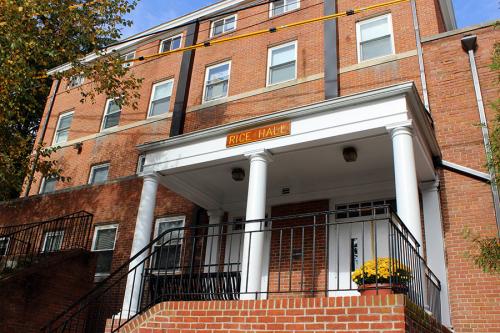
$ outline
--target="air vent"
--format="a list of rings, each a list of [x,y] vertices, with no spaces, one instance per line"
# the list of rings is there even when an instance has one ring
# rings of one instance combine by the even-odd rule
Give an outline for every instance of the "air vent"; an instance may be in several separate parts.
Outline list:
[[[281,195],[286,195],[290,194],[290,188],[288,187],[283,187],[281,190]]]

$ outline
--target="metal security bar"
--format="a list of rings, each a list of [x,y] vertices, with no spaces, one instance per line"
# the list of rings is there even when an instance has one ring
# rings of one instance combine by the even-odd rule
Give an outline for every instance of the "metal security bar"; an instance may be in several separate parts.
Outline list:
[[[131,320],[159,302],[186,300],[228,300],[297,297],[315,297],[353,295],[361,293],[404,293],[420,307],[427,305],[439,317],[439,282],[426,265],[418,250],[418,243],[389,205],[374,207],[341,210],[214,225],[203,225],[166,230],[88,294],[44,327],[43,332],[105,332],[116,332]],[[257,278],[262,282],[258,291],[250,289]],[[253,267],[259,267],[263,274],[257,277]]]
[[[64,251],[74,249],[88,249],[92,227],[93,214],[81,211],[76,213],[46,221],[28,224],[0,227],[0,279],[6,278],[15,271],[29,266],[43,257],[56,252]]]

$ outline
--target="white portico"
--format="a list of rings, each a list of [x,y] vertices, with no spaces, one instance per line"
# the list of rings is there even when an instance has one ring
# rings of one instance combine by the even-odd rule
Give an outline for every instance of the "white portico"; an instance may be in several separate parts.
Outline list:
[[[386,198],[396,198],[398,214],[419,243],[423,243],[419,196],[419,184],[437,181],[432,159],[441,155],[435,138],[431,119],[423,107],[413,83],[406,83],[287,110],[143,145],[138,148],[145,154],[144,183],[133,246],[132,255],[147,245],[154,221],[152,213],[158,183],[206,209],[212,223],[220,223],[223,211],[235,216],[244,213],[245,220],[264,219],[273,205],[326,198],[335,203]],[[243,243],[242,281],[249,281],[245,287],[250,293],[263,291],[266,272],[266,240],[262,233],[260,237],[251,238],[252,252],[246,255],[249,240],[246,236]],[[287,134],[228,147],[227,134],[285,121],[289,122],[291,130]],[[441,226],[440,215],[434,211],[439,205],[439,196],[429,195],[424,199],[425,227]],[[357,153],[357,162],[347,164],[342,155],[344,147],[354,147]],[[238,167],[244,171],[244,179],[236,183],[231,176],[231,171]],[[442,253],[428,253],[436,256],[435,265],[444,265]],[[245,231],[262,228],[260,222],[245,225]],[[442,239],[433,234],[432,243],[439,243]],[[208,246],[217,246],[218,239],[214,238]],[[447,276],[437,276],[443,283]],[[127,286],[132,289],[133,280]],[[441,243],[432,247],[439,249]],[[421,187],[423,193],[428,187]]]

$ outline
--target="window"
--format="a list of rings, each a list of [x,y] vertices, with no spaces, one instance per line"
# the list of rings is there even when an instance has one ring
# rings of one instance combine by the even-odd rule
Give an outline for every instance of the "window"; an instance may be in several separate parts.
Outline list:
[[[117,126],[119,125],[119,123],[121,112],[121,108],[118,104],[116,99],[109,99],[106,104],[105,110],[102,127],[102,130]]]
[[[276,0],[271,2],[270,7],[270,17],[280,15],[285,13],[299,8],[300,6],[300,0]]]
[[[297,48],[297,43],[295,40],[294,42],[288,43],[278,46],[269,49],[268,56],[268,71],[267,75],[268,79],[268,85],[271,85],[288,81],[296,79],[296,70]]]
[[[204,91],[204,102],[210,101],[228,96],[228,89],[230,74],[230,62],[226,62],[224,63],[215,65],[207,68],[206,71]]]
[[[159,115],[167,113],[169,110],[170,101],[172,93],[173,84],[173,80],[169,80],[167,81],[161,82],[153,85],[149,110],[148,116],[150,117]]]
[[[138,159],[137,172],[138,173],[143,172],[146,160],[146,156],[144,155],[140,155]]]
[[[40,194],[54,192],[56,187],[57,181],[57,179],[56,178],[46,177],[42,179],[42,181],[40,189]]]
[[[107,164],[104,164],[92,166],[89,179],[89,184],[92,184],[103,183],[107,181],[109,170],[109,163],[105,163]]]
[[[122,61],[124,61],[125,62],[121,65],[125,68],[131,67],[133,64],[133,62],[132,61],[128,62],[125,61],[131,60],[135,58],[135,50],[134,52],[130,52],[120,57]]]
[[[161,270],[159,269],[168,270],[173,273],[180,270],[181,260],[181,256],[184,233],[183,226],[184,228],[185,217],[181,216],[182,217],[169,217],[157,219],[156,224],[155,238],[168,230],[172,230],[172,232],[168,232],[160,239],[159,239],[155,245],[153,263],[154,269]]]
[[[63,143],[67,141],[68,141],[68,137],[73,117],[73,112],[69,112],[60,115],[57,123],[56,130],[54,138],[54,144]]]
[[[0,237],[0,256],[4,256],[6,255],[8,251],[9,243],[10,239],[7,237]]]
[[[112,225],[96,226],[92,245],[92,251],[97,252],[96,275],[105,275],[111,273],[111,267],[113,254],[115,246],[116,236],[118,226],[115,224]]]
[[[394,44],[392,30],[392,22],[390,13],[379,17],[378,17],[362,21],[357,23],[357,28],[358,58],[359,62],[368,60],[392,54],[394,53]]]
[[[394,210],[396,210],[396,202],[393,198],[392,200],[383,200],[371,201],[355,203],[348,204],[336,205],[336,219],[357,218],[366,219],[366,217],[385,215],[388,214],[387,208],[382,206],[388,205]]]
[[[76,87],[82,85],[84,81],[84,77],[81,75],[74,75],[69,78],[69,83],[68,81],[67,89],[71,89]]]
[[[232,31],[236,29],[236,15],[233,15],[212,22],[211,37],[215,37],[222,34]]]
[[[46,232],[44,235],[44,239],[42,248],[42,252],[53,252],[61,250],[64,235],[64,231],[49,231],[51,232]]]
[[[161,41],[160,46],[160,52],[165,52],[177,49],[181,47],[182,38],[182,34],[177,36],[173,37]]]

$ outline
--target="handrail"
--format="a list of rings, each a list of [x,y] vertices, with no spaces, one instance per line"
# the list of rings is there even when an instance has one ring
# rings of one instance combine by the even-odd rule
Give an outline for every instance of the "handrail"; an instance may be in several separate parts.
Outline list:
[[[0,258],[0,279],[5,279],[20,268],[29,266],[40,256],[44,254],[80,248],[86,250],[89,246],[93,215],[83,210],[81,211],[44,221],[18,225],[12,225],[0,227],[0,239],[7,239],[7,246],[5,252]],[[51,232],[61,234],[56,234],[50,235]],[[57,238],[56,240],[49,238],[51,237]]]
[[[286,239],[292,238],[287,259],[291,267],[293,260],[302,261],[302,281],[304,276],[304,258],[323,257],[323,269],[330,266],[335,258],[329,258],[329,243],[331,238],[334,242],[335,234],[331,232],[336,229],[337,247],[340,243],[339,230],[359,225],[375,227],[375,240],[369,241],[375,244],[375,258],[386,256],[397,265],[402,264],[411,269],[412,279],[407,281],[408,285],[400,290],[406,293],[418,305],[423,306],[428,297],[423,295],[425,290],[422,280],[431,277],[437,280],[437,290],[439,290],[439,281],[427,266],[418,251],[420,245],[389,205],[384,205],[370,208],[373,214],[360,216],[363,220],[350,221],[330,219],[330,216],[351,211],[362,211],[366,212],[366,208],[337,210],[244,221],[235,223],[227,222],[215,225],[211,224],[174,228],[165,231],[153,239],[149,244],[134,255],[94,288],[44,326],[42,332],[67,332],[66,325],[83,325],[88,329],[89,322],[100,322],[90,330],[97,332],[103,329],[104,321],[113,318],[112,325],[118,320],[118,329],[137,315],[162,300],[175,299],[236,299],[241,295],[250,292],[256,296],[260,293],[251,292],[240,275],[243,268],[239,259],[231,259],[232,244],[227,243],[235,237],[240,237],[240,245],[244,237],[255,237],[266,234],[270,237],[279,237],[279,261],[286,259],[282,252],[287,250],[282,243]],[[323,293],[327,295],[332,292],[357,288],[350,280],[347,286],[329,286],[327,279],[328,274],[322,274],[325,286],[321,287],[315,282],[310,286],[301,282],[300,288],[286,288],[274,291],[267,287],[267,294],[292,292]],[[140,293],[136,312],[123,312],[122,302],[125,288],[123,283],[134,281]],[[312,255],[302,248],[296,260],[293,253],[294,237],[302,237],[303,243],[306,233],[313,238]],[[246,225],[251,223],[260,223],[258,230],[231,230],[235,224]],[[362,240],[358,240],[360,248],[355,250],[363,253],[362,262],[365,262],[365,250],[369,247],[363,230]],[[320,277],[318,260],[313,259],[312,270],[313,280]],[[111,302],[108,296],[112,294],[117,297],[107,309],[101,302],[107,301]],[[224,258],[228,257],[227,262],[211,263],[212,257]],[[387,235],[377,240],[378,230],[387,229]],[[279,224],[288,220],[303,221],[299,224]],[[219,244],[214,251],[211,245],[215,238]],[[321,237],[326,238],[322,247],[317,247]],[[401,287],[396,280],[391,280],[392,287]],[[384,214],[376,214],[375,209],[384,208]],[[89,320],[95,309],[102,310]],[[286,282],[291,284],[291,269]],[[343,259],[337,259],[337,274],[340,270],[339,261]],[[278,281],[283,280],[286,273],[277,277]],[[377,279],[376,289],[383,288]],[[119,311],[124,318],[114,317]],[[129,306],[136,306],[131,297]],[[222,246],[222,239],[226,239],[226,244]],[[382,248],[377,255],[377,247]],[[280,275],[281,265],[277,270]],[[209,254],[210,260],[206,262]]]

